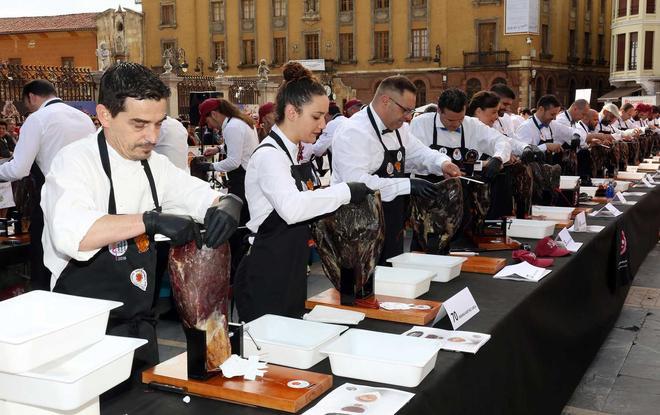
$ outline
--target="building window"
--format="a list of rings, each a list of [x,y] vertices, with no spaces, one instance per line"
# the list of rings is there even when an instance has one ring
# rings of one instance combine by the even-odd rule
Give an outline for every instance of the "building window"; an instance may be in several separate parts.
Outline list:
[[[213,23],[219,23],[224,22],[225,18],[224,13],[224,6],[223,1],[212,1],[211,4],[211,19]]]
[[[343,12],[352,12],[354,7],[353,0],[340,0],[340,11]]]
[[[655,0],[647,0],[646,7],[646,13],[649,14],[655,14],[656,12],[656,4]]]
[[[617,34],[616,53],[616,71],[623,71],[625,68],[625,34]]]
[[[591,57],[591,40],[590,33],[585,31],[584,36],[584,58],[586,59],[590,59]]]
[[[507,85],[507,80],[503,78],[499,77],[498,77],[493,80],[491,85],[495,85],[500,84]]]
[[[273,64],[284,64],[287,60],[286,38],[282,37],[278,38],[273,38]]]
[[[571,0],[571,8],[572,10],[576,10],[577,8],[577,0]]]
[[[319,59],[320,57],[319,38],[319,34],[305,34],[305,43],[306,59]]]
[[[160,9],[160,15],[161,19],[160,26],[172,26],[176,24],[175,8],[175,4],[161,4]]]
[[[570,31],[569,29],[569,57],[576,57],[577,55],[577,40],[575,30],[571,29]]]
[[[341,33],[339,36],[339,46],[340,56],[339,58],[341,62],[351,62],[354,60],[353,43],[353,33]]]
[[[618,0],[618,2],[617,17],[627,16],[627,0]]]
[[[7,61],[9,65],[21,65],[22,63],[22,58],[8,58],[8,61]]]
[[[218,61],[216,60],[221,59],[225,62],[225,42],[223,41],[217,41],[213,42],[214,61]]]
[[[375,8],[378,9],[388,9],[389,7],[389,0],[376,0],[375,4]]]
[[[163,56],[165,51],[170,50],[174,53],[176,50],[176,40],[162,40],[161,43],[161,56]],[[170,63],[173,63],[173,60],[171,60]]]
[[[603,16],[605,15],[606,7],[606,0],[600,0],[600,7],[599,12],[601,16]]]
[[[550,54],[550,42],[549,27],[547,24],[543,24],[541,28],[541,53],[544,54]]]
[[[426,99],[426,85],[423,81],[419,80],[418,80],[414,82],[414,84],[417,90],[416,97],[416,107],[420,107],[426,104],[427,104]]]
[[[389,31],[375,31],[374,34],[374,59],[385,59],[389,58]]]
[[[273,10],[273,16],[276,17],[282,17],[286,16],[286,1],[284,0],[273,0],[272,4]]]
[[[428,45],[428,40],[427,29],[413,29],[411,33],[411,38],[412,42],[411,49],[411,57],[416,58],[427,57],[429,56]]]
[[[74,66],[74,57],[62,57],[61,60],[61,66],[64,67],[69,68],[73,68]]]
[[[630,15],[635,15],[639,14],[639,0],[631,0],[630,3]]]
[[[255,48],[255,40],[251,39],[249,40],[243,40],[242,45],[243,43],[243,65],[256,65]]]
[[[645,70],[649,69],[653,69],[653,57],[654,35],[654,31],[646,31],[645,34],[644,62],[644,68]]]
[[[598,38],[598,56],[597,58],[599,62],[603,61],[605,56],[605,46],[604,35],[599,33]]]
[[[467,81],[466,86],[466,94],[468,98],[468,100],[470,100],[474,94],[482,90],[482,86],[480,80],[476,78],[472,78]]]
[[[553,78],[549,77],[547,81],[547,82],[546,94],[551,94],[556,95],[555,86],[555,82]]]
[[[637,59],[638,37],[638,32],[631,32],[629,35],[629,65],[628,70],[637,70]]]
[[[250,19],[254,19],[255,13],[255,5],[254,0],[242,0],[241,5],[242,14],[242,18],[247,20]]]
[[[592,0],[586,0],[586,5],[585,9],[587,14],[590,14],[592,10]]]
[[[418,8],[426,7],[426,0],[412,0],[412,2],[411,2],[413,7]],[[420,80],[419,82],[421,82]]]
[[[319,13],[319,0],[305,0],[304,3],[304,13],[307,14],[311,14],[315,15]]]

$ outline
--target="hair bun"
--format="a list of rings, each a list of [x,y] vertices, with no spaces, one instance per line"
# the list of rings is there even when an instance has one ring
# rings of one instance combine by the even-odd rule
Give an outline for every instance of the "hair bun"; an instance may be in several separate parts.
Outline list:
[[[290,82],[295,81],[306,78],[312,78],[312,73],[306,68],[298,62],[288,62],[283,69],[283,76],[285,81]]]

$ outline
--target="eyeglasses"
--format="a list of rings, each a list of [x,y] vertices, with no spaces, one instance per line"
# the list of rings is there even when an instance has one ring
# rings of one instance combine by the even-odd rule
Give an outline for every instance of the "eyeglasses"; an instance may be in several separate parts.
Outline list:
[[[414,108],[412,109],[405,107],[400,104],[395,100],[391,97],[386,95],[388,99],[394,103],[403,111],[403,115],[405,116],[412,115],[416,112]]]

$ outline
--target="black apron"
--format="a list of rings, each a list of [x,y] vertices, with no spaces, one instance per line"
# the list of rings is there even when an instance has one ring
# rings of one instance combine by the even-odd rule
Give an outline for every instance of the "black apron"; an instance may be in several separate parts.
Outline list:
[[[536,120],[535,116],[532,116],[532,119],[536,127],[539,131],[540,136],[540,140],[538,145],[541,145],[550,143],[554,143],[553,132],[549,124],[547,127],[550,132],[550,139],[544,139],[541,133],[542,126]],[[551,164],[553,165],[560,164],[562,159],[562,153],[554,153],[546,152],[546,164]]]
[[[461,131],[461,143],[460,147],[451,147],[440,145],[438,143],[438,138],[436,121],[438,116],[436,112],[434,116],[433,125],[433,139],[432,143],[429,147],[433,150],[435,150],[450,157],[451,161],[455,164],[468,175],[472,176],[474,167],[474,163],[465,163],[466,159],[469,155],[468,153],[474,153],[475,160],[479,153],[474,150],[467,149],[465,142],[464,129],[462,123],[460,127]],[[421,175],[415,174],[415,177],[421,178],[432,182],[437,183],[445,179],[443,176],[432,175]]]
[[[40,204],[41,198],[41,191],[45,181],[45,176],[35,161],[31,166],[30,175],[33,185],[34,192],[33,197],[33,206],[30,215],[30,225],[29,229],[30,239],[30,286],[32,290],[43,290],[50,291],[51,272],[45,266],[43,260],[44,253],[42,242],[42,236],[44,225],[43,211]],[[58,103],[63,103],[62,99],[55,99],[43,105],[45,107]]]
[[[401,195],[388,202],[382,202],[385,226],[385,240],[378,264],[388,266],[387,259],[403,253],[404,231],[404,226],[406,218],[406,197]],[[372,126],[383,148],[383,161],[379,168],[373,173],[379,177],[384,178],[404,178],[405,164],[405,148],[402,143],[401,137],[399,131],[395,130],[399,144],[399,148],[395,150],[389,150],[382,141],[381,132],[378,127],[370,108],[367,108],[367,113]]]
[[[133,367],[134,371],[143,367],[152,366],[158,363],[158,349],[155,330],[155,320],[152,307],[156,283],[156,245],[153,238],[149,238],[145,233],[129,240],[117,242],[101,249],[94,257],[87,261],[70,260],[67,266],[60,275],[54,288],[55,292],[123,302],[123,306],[111,311],[107,330],[108,334],[143,338],[150,342],[136,350]],[[117,215],[107,144],[102,129],[97,138],[102,166],[110,183],[108,214]],[[154,181],[148,162],[143,159],[142,164],[149,183],[156,212],[162,209],[159,204]]]
[[[260,226],[249,252],[245,255],[238,268],[234,285],[234,297],[240,320],[248,322],[266,314],[272,314],[300,318],[304,312],[304,304],[307,297],[307,268],[310,252],[309,242],[311,233],[308,223],[304,222],[288,225],[274,209]],[[280,136],[271,130],[269,135],[285,153],[291,162],[291,174],[299,191],[313,190],[320,185],[320,181],[310,161],[296,166]],[[264,147],[276,147],[268,143],[259,145],[255,152]]]

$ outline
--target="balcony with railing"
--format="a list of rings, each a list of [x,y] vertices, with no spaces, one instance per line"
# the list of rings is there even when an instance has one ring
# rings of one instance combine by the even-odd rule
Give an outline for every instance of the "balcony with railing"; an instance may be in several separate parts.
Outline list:
[[[464,56],[464,67],[497,67],[508,66],[510,53],[507,49],[503,51],[470,52],[463,52]]]

